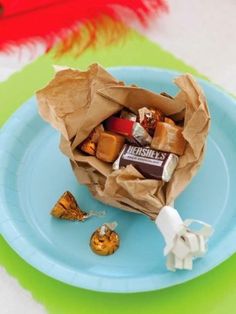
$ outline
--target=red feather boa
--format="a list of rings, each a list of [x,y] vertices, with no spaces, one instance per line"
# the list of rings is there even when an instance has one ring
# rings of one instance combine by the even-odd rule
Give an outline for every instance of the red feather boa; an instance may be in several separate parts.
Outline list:
[[[59,53],[63,53],[73,48],[76,44],[80,43],[79,47],[76,48],[76,52],[79,53],[88,47],[97,44],[98,40],[98,31],[103,31],[106,39],[106,43],[112,42],[120,37],[126,32],[126,24],[131,15],[127,13],[132,11],[132,18],[136,17],[144,25],[146,25],[149,17],[153,14],[168,10],[165,0],[80,0],[40,0],[36,1],[28,0],[2,0],[0,10],[0,50],[5,50],[14,45],[21,45],[39,39],[44,41],[48,50],[57,43],[60,38],[61,42],[58,48]],[[86,38],[86,40],[81,41],[81,37]]]

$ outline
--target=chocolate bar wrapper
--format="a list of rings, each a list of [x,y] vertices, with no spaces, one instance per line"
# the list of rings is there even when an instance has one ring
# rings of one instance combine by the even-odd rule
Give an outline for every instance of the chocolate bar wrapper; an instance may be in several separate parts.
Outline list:
[[[113,117],[111,117],[106,121],[105,126],[106,124],[106,129],[112,132],[118,133],[127,137],[125,138],[131,143],[143,146],[150,145],[152,138],[148,133],[141,125],[141,124],[128,119]]]
[[[132,133],[132,135],[128,137],[127,136],[127,140],[131,143],[137,144],[143,146],[150,145],[152,138],[148,133],[141,125],[140,123],[135,122],[133,126]]]
[[[201,165],[204,155],[206,140],[210,124],[210,118],[205,97],[200,87],[191,75],[187,74],[179,76],[175,81],[180,90],[172,99],[139,87],[126,85],[115,78],[98,64],[93,64],[85,72],[77,69],[63,69],[59,71],[48,85],[36,93],[37,97],[40,115],[61,133],[61,140],[60,147],[62,151],[70,160],[74,173],[81,184],[85,184],[97,199],[112,206],[133,212],[144,214],[155,220],[160,210],[164,205],[169,204],[185,189]],[[176,122],[184,120],[183,135],[186,141],[186,147],[184,153],[180,158],[177,166],[169,182],[152,179],[145,179],[141,173],[131,165],[125,167],[115,171],[112,169],[112,165],[97,159],[95,156],[86,156],[76,149],[81,142],[86,139],[92,130],[111,116],[117,114],[123,109],[133,111],[136,115],[139,109],[145,107],[158,109],[166,116],[173,118]]]
[[[113,165],[113,169],[116,170],[131,164],[135,168],[147,179],[152,179],[161,180],[167,182],[170,180],[173,173],[177,165],[179,157],[174,154],[154,150],[148,147],[142,147],[130,145],[126,144],[120,154],[118,158]]]
[[[136,122],[137,120],[137,115],[132,112],[129,111],[124,109],[125,110],[122,110],[120,114],[120,118],[127,119],[131,121],[132,121]]]

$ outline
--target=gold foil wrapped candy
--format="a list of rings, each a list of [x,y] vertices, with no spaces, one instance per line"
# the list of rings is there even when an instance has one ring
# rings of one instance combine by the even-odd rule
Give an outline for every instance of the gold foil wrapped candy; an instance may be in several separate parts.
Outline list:
[[[138,110],[138,119],[143,128],[152,136],[154,134],[156,126],[159,121],[163,121],[164,117],[163,113],[159,110],[156,109],[143,107]]]
[[[51,215],[57,218],[71,220],[76,220],[83,221],[90,216],[89,214],[81,210],[76,201],[73,195],[68,191],[66,191],[59,199],[51,211]]]
[[[100,137],[100,135],[104,130],[104,129],[101,123],[100,125],[99,125],[93,129],[89,136],[82,142],[81,147],[80,147],[82,151],[90,155],[94,156],[96,155],[96,151],[99,137]]]
[[[93,252],[99,255],[110,255],[114,253],[119,247],[120,241],[119,236],[114,230],[117,225],[117,223],[112,223],[110,224],[104,224],[93,233],[90,240],[90,246]]]

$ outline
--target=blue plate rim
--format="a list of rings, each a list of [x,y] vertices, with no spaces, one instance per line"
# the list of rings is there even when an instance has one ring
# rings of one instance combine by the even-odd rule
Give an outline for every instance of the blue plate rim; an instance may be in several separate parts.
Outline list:
[[[34,246],[27,240],[27,237],[23,238],[17,231],[16,225],[20,222],[16,219],[12,219],[8,212],[7,201],[4,195],[4,184],[0,184],[0,200],[1,198],[0,209],[1,214],[0,223],[0,233],[8,243],[14,251],[28,263],[32,266],[46,275],[53,278],[73,286],[101,292],[126,293],[142,292],[162,289],[180,284],[193,279],[211,270],[234,254],[236,250],[236,245],[233,240],[236,235],[236,227],[229,231],[225,238],[219,243],[219,247],[224,247],[223,254],[214,256],[210,259],[211,263],[205,264],[203,268],[199,269],[195,268],[191,273],[187,272],[184,279],[178,280],[178,276],[173,279],[172,273],[167,272],[162,275],[155,275],[131,278],[122,277],[120,278],[92,276],[79,271],[75,272],[66,268],[62,265],[53,263],[49,257],[45,255],[42,251],[36,250]],[[25,118],[30,118],[37,114],[37,109],[28,105],[32,98],[19,107],[5,123],[1,129],[0,134],[0,144],[4,134],[12,130],[16,130],[18,125],[21,125]],[[161,68],[145,66],[121,66],[117,67],[111,67],[107,69],[114,75],[120,71],[152,71],[159,75],[164,72],[172,76],[177,76],[183,74],[183,72]],[[201,78],[194,76],[200,84],[212,90],[216,93],[223,94],[230,101],[232,105],[236,106],[236,101],[233,97],[217,86]],[[0,160],[3,161],[9,157],[6,145],[3,150],[0,149]],[[226,239],[228,244],[226,248],[224,245]],[[164,284],[160,284],[165,276]],[[208,255],[214,255],[212,250]],[[20,116],[24,119],[21,122]]]

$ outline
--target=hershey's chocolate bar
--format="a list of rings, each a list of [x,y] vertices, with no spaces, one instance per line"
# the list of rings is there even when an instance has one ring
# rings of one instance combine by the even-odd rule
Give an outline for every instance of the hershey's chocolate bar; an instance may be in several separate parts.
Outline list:
[[[132,164],[145,178],[149,178],[158,180],[162,180],[166,182],[170,180],[173,173],[177,165],[179,158],[174,154],[166,152],[158,151],[152,149],[148,147],[143,147],[131,145],[126,144],[120,154],[118,158],[113,165],[113,169],[116,170],[122,167]]]

